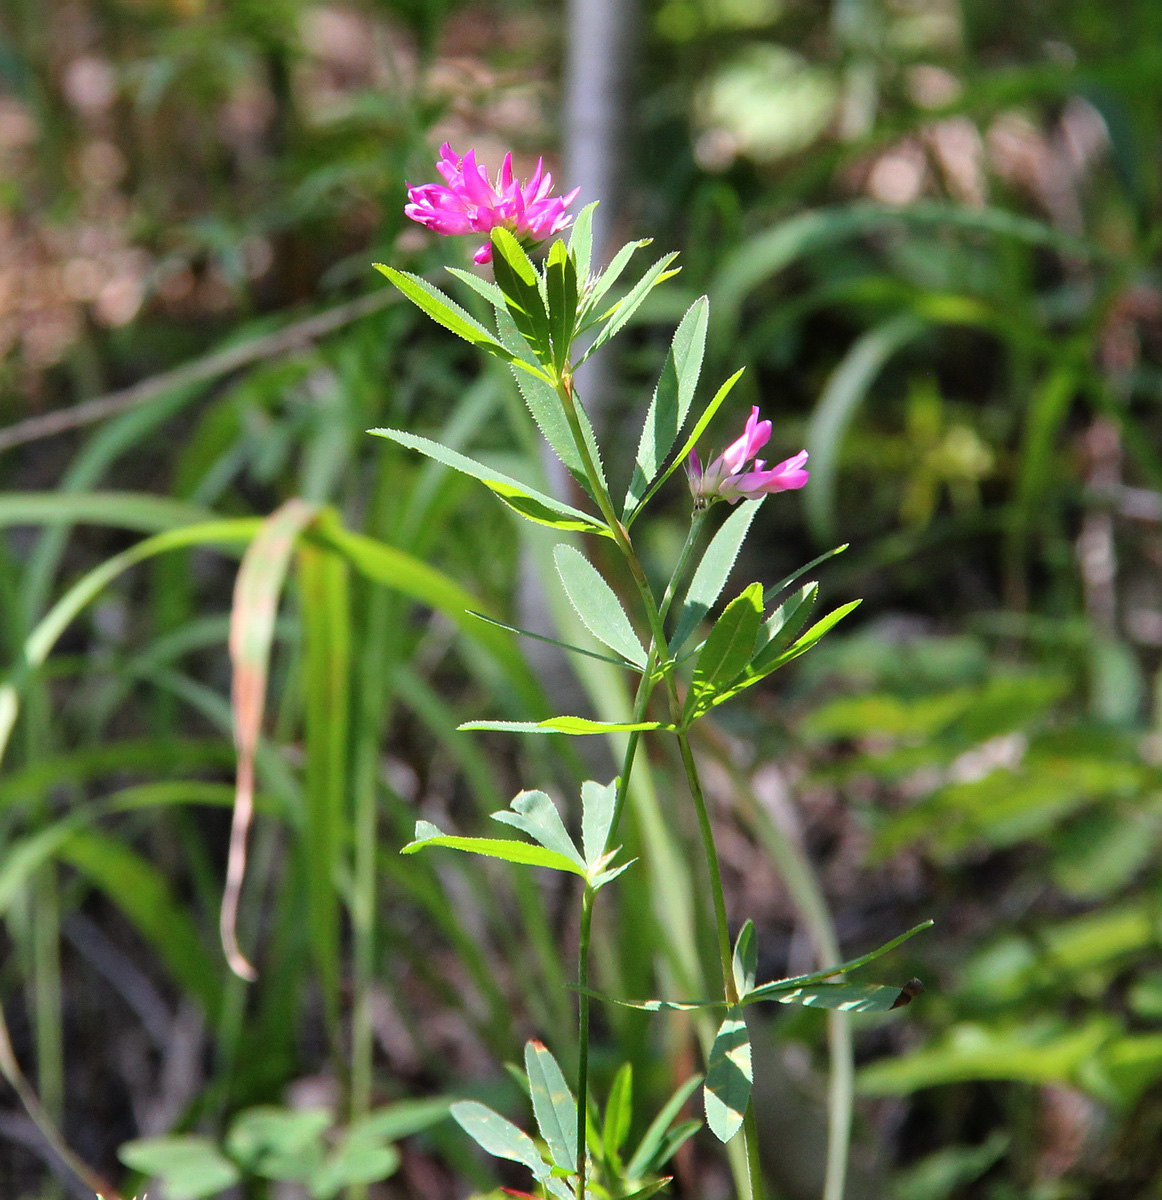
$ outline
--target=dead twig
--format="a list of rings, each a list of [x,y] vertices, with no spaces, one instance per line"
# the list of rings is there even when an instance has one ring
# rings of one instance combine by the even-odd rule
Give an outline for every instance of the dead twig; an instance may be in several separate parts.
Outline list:
[[[401,299],[401,293],[392,289],[382,289],[297,322],[277,331],[208,355],[125,388],[70,407],[17,422],[0,430],[0,452],[103,420],[182,388],[212,381],[251,364],[285,355],[362,318],[385,308]]]

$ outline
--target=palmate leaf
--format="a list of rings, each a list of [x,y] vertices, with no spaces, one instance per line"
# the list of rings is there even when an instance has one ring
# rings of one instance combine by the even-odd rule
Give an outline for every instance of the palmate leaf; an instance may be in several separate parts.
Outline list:
[[[584,781],[581,788],[582,806],[582,844],[587,864],[592,867],[605,852],[614,813],[619,780],[615,779],[605,786],[592,781]]]
[[[537,790],[528,790],[520,793],[511,801],[511,810],[502,810],[491,814],[493,819],[523,831],[548,850],[570,859],[583,869],[586,864],[565,827],[556,807],[545,792]]]
[[[753,1072],[750,1042],[741,1006],[735,1005],[729,1007],[711,1047],[703,1092],[707,1123],[710,1129],[722,1143],[729,1142],[742,1127],[753,1084]]]
[[[605,526],[586,514],[430,439],[391,428],[375,428],[368,432],[393,441],[407,448],[415,450],[455,470],[481,481],[505,503],[527,519],[556,528],[611,536]]]

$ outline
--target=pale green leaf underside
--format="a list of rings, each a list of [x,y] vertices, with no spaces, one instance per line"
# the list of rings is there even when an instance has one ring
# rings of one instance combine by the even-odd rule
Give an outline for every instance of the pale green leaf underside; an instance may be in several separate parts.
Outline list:
[[[436,826],[420,820],[416,825],[415,838],[401,849],[401,853],[411,854],[430,846],[438,846],[455,849],[522,865],[537,866],[587,877],[585,866],[567,856],[541,846],[512,840],[444,835]]]
[[[494,721],[472,721],[461,724],[458,729],[464,731],[470,730],[537,733],[561,733],[571,735],[580,735],[673,729],[672,725],[659,722],[618,723],[602,722],[574,716],[559,716],[536,722]]]
[[[560,579],[570,602],[591,634],[636,667],[644,670],[647,660],[646,653],[615,593],[590,561],[572,546],[563,543],[554,547],[554,559]]]

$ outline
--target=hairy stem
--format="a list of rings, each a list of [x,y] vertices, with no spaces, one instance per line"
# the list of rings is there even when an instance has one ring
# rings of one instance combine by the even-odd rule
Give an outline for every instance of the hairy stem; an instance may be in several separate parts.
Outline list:
[[[579,993],[578,1014],[579,1036],[577,1128],[576,1132],[578,1189],[579,1200],[584,1200],[586,1180],[586,1118],[588,1102],[588,1073],[590,998],[588,994],[590,941],[595,890],[587,884],[582,899],[578,953],[578,977]]]

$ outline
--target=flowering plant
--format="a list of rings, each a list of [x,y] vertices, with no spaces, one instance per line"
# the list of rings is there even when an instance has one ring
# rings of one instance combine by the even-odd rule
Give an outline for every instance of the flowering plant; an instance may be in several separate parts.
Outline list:
[[[732,943],[716,843],[690,734],[696,721],[810,649],[859,603],[850,601],[807,626],[818,585],[790,587],[828,553],[771,587],[751,582],[710,620],[753,519],[768,494],[802,488],[808,481],[806,450],[769,469],[756,457],[772,436],[772,425],[753,407],[742,435],[703,470],[694,448],[742,375],[737,371],[694,413],[709,320],[706,297],[696,300],[679,324],[647,410],[623,501],[615,503],[594,430],[575,384],[575,367],[621,332],[653,290],[675,274],[673,253],[664,255],[609,304],[609,299],[643,240],[620,248],[604,269],[593,269],[591,204],[573,220],[565,211],[577,192],[555,199],[541,164],[526,185],[514,179],[510,155],[492,185],[471,150],[460,158],[445,144],[437,167],[446,182],[409,188],[408,215],[439,234],[489,233],[474,260],[493,265],[494,283],[456,267],[449,271],[492,307],[492,328],[475,319],[426,279],[385,265],[376,265],[415,305],[454,334],[508,364],[545,439],[583,491],[581,508],[429,439],[398,428],[371,431],[478,480],[521,517],[560,532],[553,558],[562,588],[601,650],[556,641],[565,651],[605,658],[636,681],[633,708],[614,721],[559,714],[534,722],[475,720],[460,728],[525,734],[610,735],[624,747],[621,774],[607,783],[582,784],[578,819],[563,816],[543,790],[524,790],[494,819],[521,832],[524,839],[452,836],[421,820],[404,854],[440,846],[572,874],[581,880],[578,950],[578,1065],[575,1093],[546,1047],[529,1041],[524,1066],[542,1144],[475,1100],[454,1104],[454,1118],[484,1149],[527,1166],[543,1196],[584,1200],[587,1189],[602,1196],[645,1198],[666,1183],[659,1169],[698,1123],[664,1132],[686,1098],[701,1081],[706,1123],[723,1143],[744,1129],[745,1163],[738,1189],[754,1198],[762,1194],[745,1007],[765,1000],[845,1011],[885,1011],[906,1004],[920,988],[849,982],[845,976],[917,932],[912,930],[869,954],[804,975],[757,984],[754,926],[746,920]],[[676,739],[708,869],[722,990],[715,1000],[614,1000],[589,986],[589,946],[596,895],[632,865],[620,858],[618,834],[641,737],[646,733]],[[608,1131],[628,1128],[628,1085],[620,1072],[599,1134],[589,1090],[589,1019],[592,1000],[647,1010],[706,1010],[717,1013],[717,1031],[707,1038],[705,1076],[692,1079],[667,1106],[654,1140],[626,1160]],[[634,526],[659,490],[684,462],[694,497],[690,529],[661,596],[651,583],[634,545]],[[848,1114],[833,1112],[826,1196],[842,1196]],[[581,548],[585,536],[611,542],[625,569],[623,580],[608,580]],[[711,508],[721,498],[734,509],[703,544]],[[527,251],[573,223],[569,241],[554,240],[539,263]],[[636,601],[631,616],[618,593],[627,589]]]

